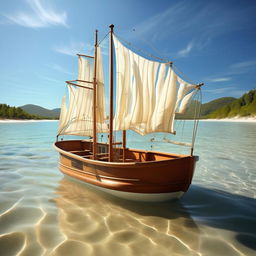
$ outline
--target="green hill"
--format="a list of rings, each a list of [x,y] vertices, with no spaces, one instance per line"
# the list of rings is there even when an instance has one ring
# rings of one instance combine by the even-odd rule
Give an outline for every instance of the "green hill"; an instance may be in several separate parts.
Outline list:
[[[223,107],[236,100],[236,98],[230,97],[221,97],[223,98],[216,99],[207,103],[201,105],[201,118],[208,118],[208,115],[213,112],[222,107]],[[194,119],[196,105],[199,103],[196,101],[192,101],[185,114],[177,114],[176,117],[178,119]]]
[[[22,109],[18,107],[12,107],[6,104],[0,104],[0,118],[3,119],[41,119],[40,117],[36,115],[32,115],[28,113]]]
[[[224,97],[216,99],[204,104],[202,104],[201,115],[201,117],[205,117],[211,113],[222,107],[223,107],[236,100],[236,98],[230,97]]]
[[[60,108],[57,108],[50,110],[53,111],[57,113],[59,116],[61,109]]]
[[[256,115],[256,89],[253,89],[238,99],[235,100],[225,106],[222,107],[207,115],[207,118],[223,118],[239,116],[251,116]]]
[[[238,99],[231,97],[223,97],[209,102],[201,105],[201,118],[222,118],[238,116],[245,116],[256,115],[256,89],[253,89]],[[36,105],[30,104],[25,105],[18,108],[14,107],[4,104],[0,104],[0,118],[29,119],[58,119],[60,114],[60,110],[61,109],[57,108],[50,110]],[[197,104],[197,101],[192,101],[188,109],[184,115],[177,114],[176,117],[178,119],[194,119],[195,108]]]
[[[41,117],[53,119],[59,119],[60,109],[56,109],[50,110],[36,105],[30,104],[28,104],[26,105],[19,107],[28,113],[33,115],[37,115]]]

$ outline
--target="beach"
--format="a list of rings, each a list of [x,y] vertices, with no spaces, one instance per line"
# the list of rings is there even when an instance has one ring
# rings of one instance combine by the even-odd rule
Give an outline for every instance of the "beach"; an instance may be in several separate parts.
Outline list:
[[[59,120],[47,120],[49,119],[41,120],[35,120],[33,119],[29,120],[25,120],[9,119],[0,119],[0,123],[28,123],[43,122],[55,122]]]
[[[231,118],[215,119],[200,119],[200,121],[206,121],[223,122],[256,122],[256,117],[233,117],[235,118]],[[36,122],[55,122],[59,120],[24,120],[6,119],[0,119],[0,123],[19,123]]]
[[[203,119],[199,121],[207,121],[222,122],[251,122],[255,123],[256,121],[256,117],[235,117],[233,118],[214,119]]]

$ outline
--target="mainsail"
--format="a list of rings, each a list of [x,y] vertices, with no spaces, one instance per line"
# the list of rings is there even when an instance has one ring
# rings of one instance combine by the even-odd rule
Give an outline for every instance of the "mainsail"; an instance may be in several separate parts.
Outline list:
[[[67,102],[66,96],[63,97],[62,102],[60,118],[59,125],[59,131],[58,135],[72,135],[89,136],[93,136],[93,84],[85,81],[93,82],[94,67],[94,63],[87,58],[80,56],[78,58],[78,75],[77,86],[73,84],[68,84],[68,96],[69,94],[68,105]],[[97,118],[96,125],[98,132],[107,132],[107,125],[104,123],[105,117],[104,84],[102,61],[101,49],[98,45],[97,50],[98,59],[97,57],[97,71],[96,75],[97,91],[97,97],[96,114]]]
[[[150,60],[138,55],[127,48],[114,36],[114,45],[116,60],[116,100],[114,122],[114,130],[133,130],[142,135],[157,132],[165,132],[175,134],[174,125],[175,113],[184,113],[191,99],[197,91],[198,85],[189,83],[180,78],[174,71],[171,63],[162,63]],[[61,111],[59,126],[59,135],[70,135],[93,136],[93,90],[94,62],[83,56],[79,56],[78,60],[78,75],[77,86],[72,83],[68,83],[69,98],[63,97]],[[104,80],[102,62],[101,49],[98,45],[97,50],[96,87],[97,85],[96,106],[96,129],[98,133],[109,131],[105,119]]]
[[[184,113],[191,99],[197,90],[198,85],[188,83],[181,79],[174,71],[170,63],[161,63],[143,58],[127,48],[114,36],[114,40],[116,60],[116,72],[117,76],[116,81],[116,111],[114,119],[114,130],[126,130],[130,129],[135,131],[142,135],[155,132],[160,132],[175,133],[174,126],[175,113]]]

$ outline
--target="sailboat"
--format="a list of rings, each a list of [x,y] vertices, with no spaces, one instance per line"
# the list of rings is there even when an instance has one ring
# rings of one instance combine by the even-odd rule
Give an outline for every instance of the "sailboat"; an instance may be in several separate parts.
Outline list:
[[[101,48],[98,39],[98,33],[96,29],[95,38],[94,56],[78,54],[78,80],[67,81],[68,97],[64,96],[62,101],[57,140],[54,146],[59,153],[59,169],[63,174],[116,196],[130,200],[147,201],[162,201],[181,197],[188,189],[191,183],[196,162],[199,158],[193,154],[197,123],[194,127],[192,143],[188,144],[191,148],[191,154],[180,154],[168,153],[151,150],[128,148],[126,140],[128,130],[132,130],[140,135],[159,133],[176,134],[174,126],[176,113],[184,113],[192,98],[200,89],[203,84],[188,83],[179,76],[174,71],[172,62],[157,61],[141,56],[130,49],[114,34],[114,25],[110,25],[109,38],[110,45],[109,54],[109,112],[106,118],[106,112],[104,90],[104,80]],[[74,135],[80,138],[75,140],[59,140],[59,136],[67,135]],[[116,141],[114,134],[115,130],[122,132],[121,141]],[[99,141],[99,136],[107,133],[107,142]],[[114,84],[116,88],[114,101]],[[181,142],[173,142],[177,144],[185,144]]]

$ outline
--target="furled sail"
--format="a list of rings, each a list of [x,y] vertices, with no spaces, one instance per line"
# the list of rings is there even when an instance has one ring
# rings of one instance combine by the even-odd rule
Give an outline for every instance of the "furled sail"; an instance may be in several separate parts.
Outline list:
[[[68,84],[68,94],[69,96],[67,105],[66,95],[63,97],[59,125],[59,135],[69,135],[92,136],[93,134],[93,84],[84,82],[81,81],[93,81],[94,69],[94,62],[82,56],[78,56],[78,87],[72,84]],[[99,46],[97,49],[97,70],[96,78],[97,84],[97,102],[96,113],[97,119],[96,126],[98,132],[107,132],[107,126],[104,122],[105,118],[104,86],[103,70],[102,63],[101,50]]]
[[[136,54],[127,48],[114,36],[114,40],[116,60],[116,82],[117,86],[116,97],[116,111],[114,119],[114,130],[124,130],[131,129],[142,135],[155,132],[162,132],[175,133],[174,126],[175,112],[184,113],[190,101],[196,90],[197,85],[188,83],[181,79],[174,71],[172,67],[169,63],[160,63],[146,59]]]

